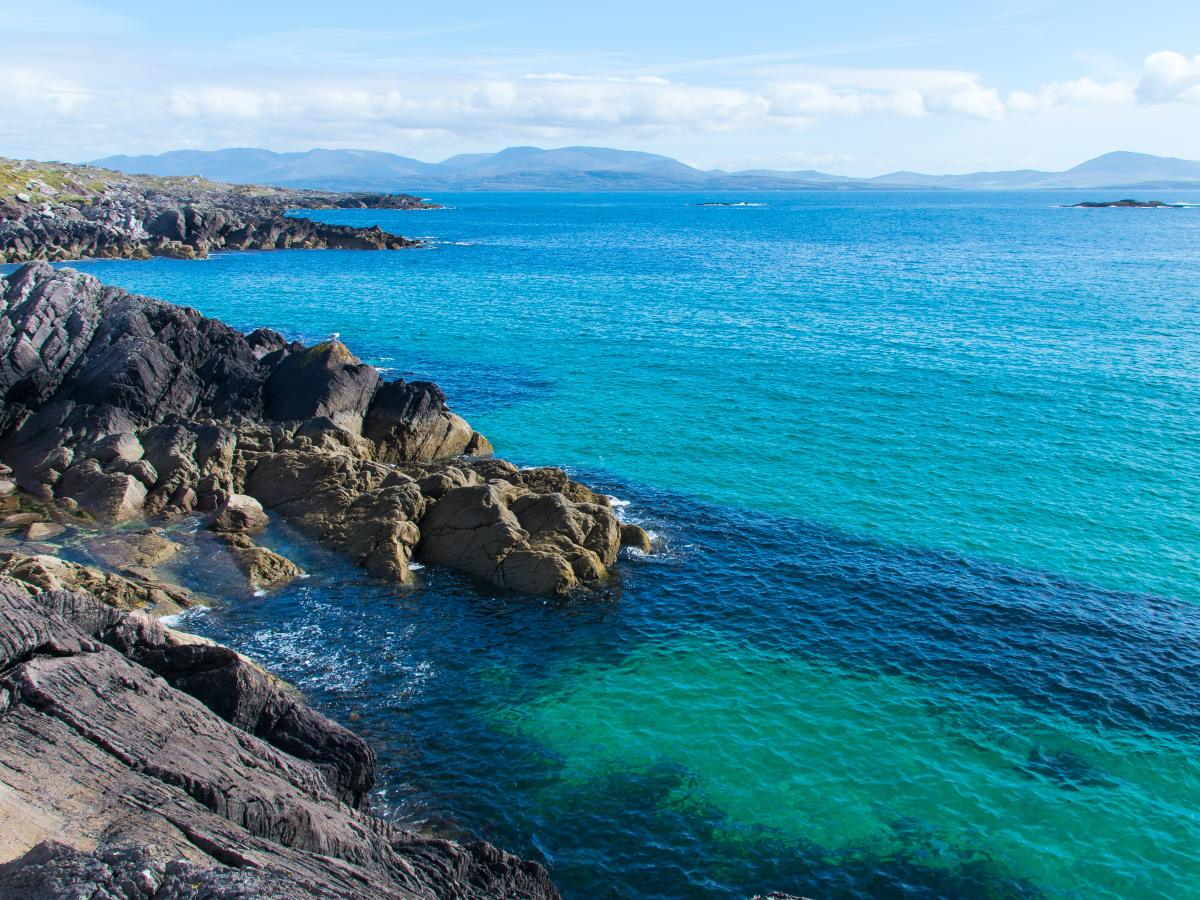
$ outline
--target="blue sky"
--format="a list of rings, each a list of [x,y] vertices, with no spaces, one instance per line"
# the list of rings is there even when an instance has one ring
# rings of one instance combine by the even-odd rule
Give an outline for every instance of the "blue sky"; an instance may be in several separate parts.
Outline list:
[[[1116,148],[1200,158],[1200,2],[908,3],[697,2],[671,5],[617,0],[584,6],[559,2],[355,3],[261,2],[187,4],[0,0],[5,50],[0,59],[0,155],[79,160],[115,153],[147,153],[182,147],[262,146],[282,150],[340,146],[386,150],[429,160],[512,145],[595,144],[661,152],[706,168],[807,168],[866,175],[901,169],[947,172],[1026,167],[1057,169]]]

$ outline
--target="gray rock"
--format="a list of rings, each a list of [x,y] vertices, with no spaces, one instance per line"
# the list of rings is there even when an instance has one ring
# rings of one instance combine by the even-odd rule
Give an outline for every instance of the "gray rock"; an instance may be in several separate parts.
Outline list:
[[[267,381],[265,391],[265,413],[270,418],[283,421],[306,420],[327,416],[340,427],[352,432],[360,432],[364,415],[381,381],[376,369],[364,364],[339,341],[328,341],[308,349],[291,353],[280,362]]]
[[[32,263],[0,282],[0,423],[0,454],[14,466],[16,483],[41,499],[77,504],[105,525],[147,516],[210,513],[213,526],[232,534],[254,530],[263,523],[246,494],[382,578],[411,581],[409,563],[422,537],[422,522],[431,503],[441,504],[425,559],[465,570],[510,590],[560,593],[603,582],[620,542],[619,528],[604,499],[556,469],[519,470],[490,456],[490,444],[447,407],[441,390],[428,382],[386,384],[337,340],[306,348],[263,330],[248,337],[193,311],[106,287],[79,273]],[[490,480],[502,480],[506,525],[503,549],[481,552],[470,523],[490,516],[493,492],[457,493]],[[213,210],[181,207],[155,225],[164,240],[217,225]]]
[[[377,458],[386,462],[421,462],[450,458],[464,454],[489,455],[492,447],[460,417],[449,411],[445,404],[446,397],[436,385],[428,382],[405,383],[401,380],[381,386],[372,401],[363,426],[363,435],[377,444]]]
[[[230,650],[169,631],[144,616],[117,612],[84,594],[61,592],[31,593],[17,583],[0,581],[0,767],[4,768],[6,825],[0,839],[0,894],[7,896],[152,896],[177,897],[265,896],[366,898],[413,897],[558,897],[543,868],[482,844],[461,845],[401,831],[358,810],[373,779],[374,756],[360,738],[309,709],[293,691]]]
[[[144,453],[142,446],[135,435],[130,433],[117,433],[102,438],[91,446],[87,452],[88,456],[98,461],[103,467],[117,461],[133,462],[141,459]]]
[[[16,196],[17,203],[0,200],[0,264],[89,257],[144,259],[156,254],[186,259],[203,258],[214,249],[260,249],[340,247],[358,249],[399,249],[419,243],[381,230],[323,223],[284,214],[290,208],[421,208],[429,206],[413,197],[384,194],[339,194],[271,188],[247,189],[197,181],[188,183],[145,176],[127,176],[101,170],[58,164],[31,164],[54,167],[56,177],[72,187],[67,195],[39,180]],[[33,205],[34,194],[55,199]]]
[[[103,523],[116,524],[136,518],[142,514],[147,492],[145,485],[131,475],[117,472],[105,473],[96,461],[90,458],[74,464],[64,473],[60,483],[60,489],[63,494],[73,498],[86,510]]]

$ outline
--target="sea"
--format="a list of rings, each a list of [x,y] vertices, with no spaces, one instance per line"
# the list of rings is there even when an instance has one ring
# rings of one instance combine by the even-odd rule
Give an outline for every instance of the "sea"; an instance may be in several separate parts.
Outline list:
[[[390,377],[437,380],[454,408],[518,465],[555,464],[613,497],[621,516],[654,534],[653,553],[624,552],[609,591],[565,600],[503,595],[451,572],[422,568],[412,589],[380,583],[276,523],[264,541],[304,565],[312,577],[259,597],[231,587],[179,626],[234,646],[298,685],[319,709],[363,734],[380,753],[375,812],[454,839],[477,836],[545,864],[567,898],[745,898],[778,890],[805,897],[1200,897],[1200,205],[1177,209],[1072,209],[1069,204],[1108,193],[815,192],[736,195],[499,193],[439,194],[433,211],[333,210],[310,216],[424,238],[421,250],[220,253],[207,260],[98,261],[73,264],[109,283],[199,309],[245,331],[266,325],[308,343],[333,333]],[[203,587],[203,565],[178,573]],[[1200,204],[1200,192],[1162,198]]]

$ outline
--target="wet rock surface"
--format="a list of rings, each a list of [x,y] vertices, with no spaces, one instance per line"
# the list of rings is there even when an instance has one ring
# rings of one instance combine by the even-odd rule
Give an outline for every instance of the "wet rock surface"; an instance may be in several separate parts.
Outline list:
[[[0,837],[0,893],[5,896],[338,897],[557,897],[544,869],[481,843],[463,845],[404,832],[368,815],[362,806],[374,779],[375,755],[359,737],[310,709],[295,691],[227,648],[171,631],[143,614],[119,611],[82,592],[40,591],[21,581],[0,577],[0,811],[7,825]]]
[[[105,286],[87,275],[34,262],[0,282],[0,457],[12,470],[8,477],[30,495],[113,527],[151,517],[205,516],[210,529],[233,536],[260,531],[274,514],[284,517],[308,536],[340,551],[376,576],[402,583],[411,581],[413,558],[462,570],[500,589],[533,594],[564,594],[605,583],[622,542],[642,547],[644,535],[621,526],[606,499],[553,468],[522,470],[490,457],[491,444],[448,408],[443,393],[431,382],[388,382],[335,339],[308,348],[264,329],[247,336],[194,311]],[[253,582],[261,587],[287,577],[287,566],[240,538],[229,546]]]

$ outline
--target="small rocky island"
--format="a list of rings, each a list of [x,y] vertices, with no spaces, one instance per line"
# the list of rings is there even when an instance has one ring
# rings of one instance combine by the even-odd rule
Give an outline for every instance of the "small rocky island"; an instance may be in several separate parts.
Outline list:
[[[1075,204],[1070,208],[1146,208],[1150,209],[1165,208],[1183,208],[1183,204],[1172,204],[1157,200],[1147,201],[1140,201],[1132,199],[1124,199],[1112,201],[1086,201]]]
[[[298,692],[230,649],[164,627],[158,618],[198,602],[190,592],[159,576],[156,567],[203,534],[250,586],[268,589],[304,574],[292,562],[259,542],[274,515],[382,579],[410,584],[417,561],[464,571],[489,589],[562,597],[604,589],[622,546],[651,549],[646,532],[620,522],[607,499],[554,468],[521,469],[492,456],[490,443],[450,409],[440,388],[429,382],[386,381],[336,339],[306,347],[264,328],[247,335],[187,308],[128,293],[79,272],[33,261],[0,281],[0,812],[8,826],[0,837],[0,896],[147,896],[182,898],[558,897],[545,869],[483,843],[462,844],[404,831],[370,815],[366,801],[375,777],[375,753],[359,737],[310,708]],[[163,247],[166,238],[87,219],[85,203],[76,219],[55,218],[37,234],[84,235],[77,243],[23,243],[21,253],[46,256],[96,244],[97,233],[135,235],[111,250]],[[175,241],[229,235],[227,214],[179,208]],[[71,558],[64,534],[88,546],[91,563]]]
[[[364,208],[417,210],[434,206],[413,196],[375,193],[343,194],[256,186],[216,184],[200,178],[133,176],[94,167],[0,159],[0,264],[38,260],[61,261],[86,258],[147,258],[154,256],[201,259],[214,250],[251,250],[340,248],[353,249],[402,249],[420,243],[372,228],[326,224],[285,214],[292,209]]]

